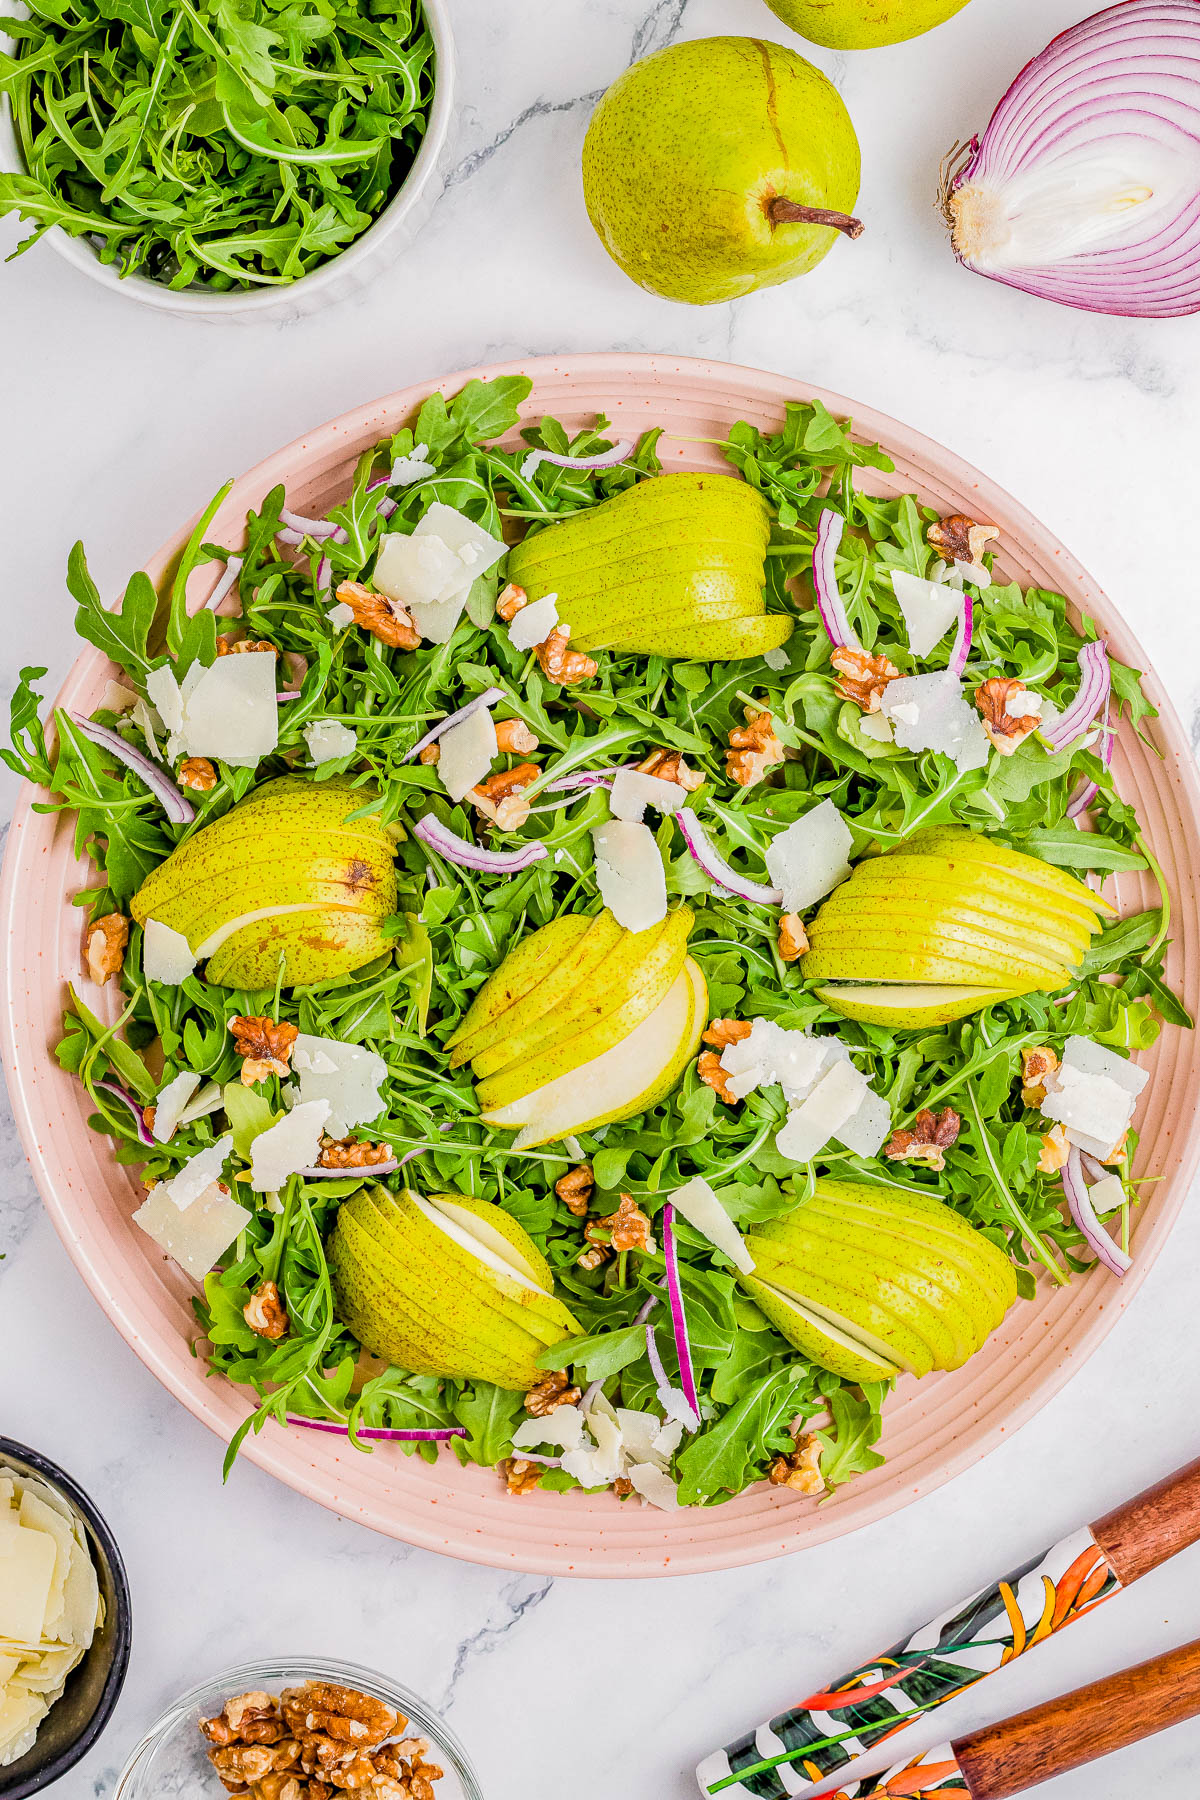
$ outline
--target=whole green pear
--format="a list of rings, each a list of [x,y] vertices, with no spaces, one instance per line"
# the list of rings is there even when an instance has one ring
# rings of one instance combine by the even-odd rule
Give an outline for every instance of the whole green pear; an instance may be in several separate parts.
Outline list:
[[[967,0],[766,0],[773,13],[798,34],[816,44],[833,49],[852,50],[889,45],[924,34],[955,15],[967,4]]]
[[[590,219],[610,255],[636,283],[666,298],[696,304],[720,303],[807,273],[826,255],[840,233],[857,237],[863,226],[849,215],[859,192],[860,148],[849,115],[828,78],[798,54],[770,41],[740,37],[717,37],[671,45],[632,65],[603,95],[590,122],[583,150],[584,193]]]

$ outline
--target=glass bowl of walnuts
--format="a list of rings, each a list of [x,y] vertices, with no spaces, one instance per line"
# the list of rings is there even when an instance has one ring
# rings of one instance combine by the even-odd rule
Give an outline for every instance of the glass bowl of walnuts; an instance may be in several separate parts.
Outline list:
[[[236,1794],[247,1800],[342,1800],[349,1791],[359,1800],[482,1800],[477,1777],[458,1739],[424,1701],[385,1675],[354,1665],[317,1657],[264,1660],[230,1668],[190,1690],[171,1706],[135,1749],[119,1779],[113,1800],[159,1800],[166,1794],[193,1800]]]

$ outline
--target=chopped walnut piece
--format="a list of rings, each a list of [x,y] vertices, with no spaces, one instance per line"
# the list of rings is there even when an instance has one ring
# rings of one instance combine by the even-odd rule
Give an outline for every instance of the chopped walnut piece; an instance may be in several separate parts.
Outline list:
[[[548,1374],[525,1395],[525,1410],[535,1417],[544,1417],[561,1405],[576,1405],[581,1397],[580,1387],[571,1385],[565,1372],[555,1371]]]
[[[594,1173],[591,1164],[586,1162],[577,1166],[555,1182],[555,1192],[558,1197],[576,1217],[586,1217],[590,1198],[595,1186]]]
[[[927,1108],[919,1109],[911,1129],[895,1129],[882,1152],[890,1160],[908,1162],[939,1171],[945,1167],[945,1151],[955,1143],[961,1128],[961,1118],[954,1110],[947,1107],[939,1115]]]
[[[898,677],[899,670],[884,653],[872,656],[860,649],[839,646],[831,654],[832,666],[840,673],[835,689],[841,697],[858,705],[864,714],[880,711],[882,693],[890,681]]]
[[[608,1245],[600,1244],[595,1244],[584,1250],[576,1259],[577,1266],[588,1272],[595,1270],[611,1259],[612,1252]]]
[[[336,1742],[375,1748],[408,1721],[376,1697],[335,1683],[311,1681],[296,1689],[284,1690],[281,1701],[284,1719],[294,1736],[302,1737],[304,1733],[318,1734]]]
[[[538,748],[540,740],[521,719],[514,718],[495,721],[495,727],[498,750],[504,754],[529,755]]]
[[[103,985],[121,970],[130,932],[130,921],[122,914],[114,912],[97,919],[89,926],[86,940],[85,955],[89,975],[96,984]]]
[[[731,1106],[739,1103],[728,1087],[728,1073],[722,1068],[719,1055],[710,1049],[700,1054],[697,1064],[697,1072],[701,1081],[713,1089],[719,1099],[724,1103]]]
[[[763,779],[768,768],[784,761],[784,749],[774,732],[772,715],[768,710],[758,711],[751,707],[745,707],[746,726],[732,728],[729,733],[729,749],[726,754],[726,775],[740,786],[750,786]]]
[[[152,1104],[142,1108],[142,1115],[144,1124],[149,1131],[153,1132],[156,1120],[157,1110],[156,1105]],[[152,1181],[151,1186],[156,1185]]]
[[[809,939],[798,913],[783,913],[780,917],[778,929],[778,952],[781,960],[786,963],[794,962],[809,950]]]
[[[680,752],[666,749],[656,749],[636,765],[637,771],[681,786],[688,792],[694,792],[704,784],[705,776],[689,767]]]
[[[210,1762],[224,1783],[254,1784],[273,1770],[275,1762],[274,1750],[269,1746],[235,1742],[226,1746],[214,1748],[208,1752]]]
[[[273,1697],[263,1691],[254,1690],[232,1698],[226,1702],[222,1716],[235,1735],[248,1742],[277,1742],[284,1734],[278,1704]],[[274,1731],[274,1737],[263,1737],[261,1729],[264,1725]]]
[[[441,751],[439,742],[435,741],[425,746],[419,753],[418,760],[423,766],[433,766],[439,762]]]
[[[611,1484],[612,1490],[618,1497],[624,1498],[634,1492],[632,1481],[628,1477],[619,1476]]]
[[[1021,1049],[1022,1100],[1027,1108],[1039,1108],[1046,1097],[1046,1080],[1059,1069],[1059,1059],[1055,1051],[1048,1045],[1041,1045]]]
[[[992,745],[1002,755],[1010,755],[1041,725],[1040,715],[1009,711],[1010,702],[1018,702],[1027,691],[1023,682],[1016,678],[992,677],[975,689],[975,702],[980,714],[985,734]]]
[[[536,658],[547,680],[562,686],[575,685],[591,679],[597,673],[598,665],[592,658],[581,652],[569,650],[569,628],[561,623],[535,650]]]
[[[352,1169],[376,1166],[393,1160],[395,1153],[392,1147],[384,1143],[373,1144],[356,1140],[352,1135],[338,1140],[322,1133],[320,1150],[317,1160],[317,1167],[335,1169]]]
[[[499,595],[496,604],[496,612],[504,622],[509,623],[528,602],[526,590],[510,582]]]
[[[725,1018],[714,1018],[703,1033],[702,1041],[720,1051],[748,1037],[752,1030],[752,1022]]]
[[[181,766],[178,776],[179,785],[190,790],[203,793],[212,791],[217,784],[217,773],[212,762],[207,757],[187,757]]]
[[[351,610],[356,625],[388,646],[405,650],[415,649],[421,642],[420,634],[406,609],[355,581],[343,581],[336,590],[336,599]]]
[[[819,1466],[823,1445],[816,1433],[809,1433],[797,1438],[795,1452],[776,1457],[771,1465],[768,1478],[771,1484],[786,1486],[802,1493],[811,1495],[823,1492],[825,1484]]]
[[[1042,1147],[1036,1167],[1037,1173],[1052,1174],[1061,1170],[1066,1164],[1071,1148],[1064,1126],[1060,1123],[1055,1123],[1050,1131],[1041,1136]]]
[[[242,1312],[247,1324],[255,1334],[267,1340],[276,1341],[287,1335],[290,1325],[289,1316],[284,1306],[275,1281],[267,1280],[254,1290]]]
[[[241,1080],[244,1085],[253,1085],[273,1074],[282,1077],[288,1074],[292,1050],[299,1033],[298,1026],[287,1022],[276,1022],[265,1015],[236,1016],[228,1022],[236,1053],[243,1058]]]
[[[610,1244],[613,1251],[619,1254],[635,1249],[654,1255],[655,1251],[650,1219],[637,1205],[630,1194],[622,1192],[616,1212],[587,1225],[584,1235],[590,1243],[597,1245]]]
[[[224,1788],[249,1800],[336,1800],[340,1794],[360,1794],[367,1800],[433,1800],[433,1785],[445,1772],[429,1759],[429,1743],[421,1737],[389,1741],[408,1721],[371,1695],[325,1683],[313,1682],[284,1694],[282,1705],[264,1693],[253,1693],[231,1700],[218,1718],[200,1721],[200,1730],[214,1747],[208,1753]]]
[[[523,790],[536,780],[541,771],[537,763],[523,762],[509,770],[496,772],[468,792],[466,798],[501,830],[515,830],[524,824],[529,815],[530,803],[523,798]]]
[[[222,636],[217,638],[217,656],[242,654],[265,653],[278,656],[278,648],[267,640],[235,639],[229,636]]]
[[[927,541],[937,548],[945,561],[979,564],[989,542],[1000,535],[999,526],[976,523],[965,514],[955,513],[929,525],[926,532]]]
[[[1128,1127],[1123,1133],[1108,1155],[1098,1159],[1105,1165],[1113,1166],[1121,1163],[1126,1153],[1128,1134]]]
[[[538,1486],[545,1466],[519,1456],[515,1456],[503,1462],[501,1470],[509,1493],[515,1495],[523,1495],[534,1491]]]

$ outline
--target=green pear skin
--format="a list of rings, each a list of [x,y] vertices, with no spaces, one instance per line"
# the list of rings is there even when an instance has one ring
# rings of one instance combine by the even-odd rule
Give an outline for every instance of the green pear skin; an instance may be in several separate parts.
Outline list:
[[[371,801],[374,792],[343,778],[317,784],[302,776],[286,776],[267,783],[220,818],[186,837],[163,863],[149,875],[130,904],[139,925],[153,918],[186,936],[194,952],[222,927],[245,915],[277,909],[277,916],[252,920],[231,933],[209,959],[205,976],[216,985],[253,989],[274,985],[284,956],[284,984],[289,987],[333,979],[353,972],[392,947],[381,931],[382,921],[397,909],[397,886],[392,839],[372,816],[349,822],[349,815]]]
[[[506,957],[500,968],[485,982],[447,1043],[448,1048],[463,1045],[492,1027],[564,960],[588,930],[590,922],[585,915],[568,915],[557,919],[520,942]],[[453,1067],[470,1058],[468,1054],[451,1059]]]
[[[1016,997],[1016,992],[983,985],[944,985],[912,983],[843,983],[838,985],[818,986],[814,991],[825,1004],[848,1020],[898,1029],[911,1029],[939,1026],[955,1022],[991,1005]]]
[[[953,17],[967,4],[967,0],[766,0],[772,12],[800,36],[817,45],[836,50],[857,50],[890,45],[920,36]]]
[[[847,1381],[858,1383],[892,1380],[903,1371],[894,1362],[872,1353],[869,1347],[856,1341],[851,1334],[836,1333],[790,1296],[751,1276],[743,1276],[742,1283],[769,1322],[810,1361]]]
[[[700,305],[726,302],[807,273],[827,254],[842,232],[856,236],[862,227],[850,216],[859,191],[860,155],[854,128],[837,91],[822,73],[798,54],[766,39],[717,37],[670,45],[631,65],[606,92],[593,113],[583,148],[583,185],[589,217],[607,251],[627,275],[641,286],[671,300]]]

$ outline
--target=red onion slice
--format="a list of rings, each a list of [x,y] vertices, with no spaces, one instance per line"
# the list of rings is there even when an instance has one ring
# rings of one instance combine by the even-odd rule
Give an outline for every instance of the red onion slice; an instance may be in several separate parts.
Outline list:
[[[664,1207],[662,1217],[663,1250],[666,1268],[667,1292],[676,1349],[680,1370],[680,1381],[685,1400],[699,1423],[701,1418],[678,1266],[678,1257],[674,1226],[675,1210],[673,1203],[668,1201]]]
[[[964,590],[957,629],[948,665],[949,672],[960,678],[964,673],[970,652],[973,635],[974,609],[974,600],[971,594]]]
[[[358,1428],[355,1434],[358,1438],[384,1441],[415,1442],[439,1442],[469,1435],[463,1426],[444,1428],[400,1429],[372,1428]],[[334,1421],[318,1420],[288,1413],[285,1417],[288,1424],[346,1438],[350,1436],[348,1427]]]
[[[393,1158],[385,1162],[338,1169],[315,1166],[303,1167],[295,1172],[304,1179],[346,1179],[361,1176],[365,1179],[394,1173],[402,1166],[399,1159]]]
[[[677,1416],[680,1400],[690,1417],[682,1420],[686,1428],[692,1431],[699,1430],[701,1421],[697,1413],[682,1391],[672,1386],[662,1361],[653,1327],[647,1323],[645,1327],[647,1356],[655,1382],[657,1396],[668,1419]]]
[[[161,803],[169,819],[175,824],[188,824],[196,818],[195,809],[168,775],[146,756],[132,747],[115,731],[101,726],[78,714],[70,714],[72,720],[86,738],[106,749],[147,787]]]
[[[1200,185],[1194,148],[1200,133],[1200,10],[1194,0],[1124,0],[1059,35],[1016,76],[980,138],[973,139],[966,162],[949,179],[944,197],[956,256],[974,272],[1049,300],[1082,309],[1125,316],[1170,317],[1200,311]]]
[[[1068,804],[1065,816],[1074,819],[1084,813],[1099,792],[1098,783],[1089,780],[1080,789]],[[1111,706],[1106,708],[1102,732],[1101,762],[1105,768],[1110,768],[1114,751],[1116,731],[1111,722]]]
[[[228,555],[224,570],[208,597],[203,603],[201,610],[216,610],[233,587],[243,566],[243,559],[236,555]]]
[[[318,542],[333,537],[338,529],[331,520],[308,517],[281,507],[280,517],[284,525],[291,531]]]
[[[126,1105],[133,1115],[139,1139],[143,1145],[154,1146],[156,1142],[151,1131],[146,1125],[142,1106],[131,1093],[113,1080],[105,1079],[95,1082],[96,1087],[110,1093]]]
[[[626,764],[605,769],[590,771],[580,771],[560,777],[546,784],[545,792],[565,792],[580,789],[599,787],[611,788],[616,774],[622,770],[636,770],[637,764]]]
[[[542,462],[566,469],[586,472],[604,470],[617,466],[626,461],[635,448],[633,440],[620,440],[608,450],[583,457],[557,453],[541,449],[532,450],[522,462],[520,472],[523,478],[529,479]]]
[[[1041,736],[1053,751],[1060,750],[1086,732],[1102,709],[1108,706],[1111,694],[1111,670],[1105,646],[1101,641],[1092,641],[1083,645],[1078,654],[1081,677],[1080,686],[1075,698],[1064,712],[1041,731]]]
[[[505,697],[502,689],[490,686],[464,706],[446,717],[414,744],[401,759],[405,762],[411,760],[453,726],[459,724],[482,708],[489,707]]]
[[[689,852],[708,876],[729,894],[757,904],[781,905],[783,897],[781,889],[749,880],[730,866],[711,844],[703,827],[693,809],[684,807],[673,815],[679,825]]]
[[[548,856],[546,845],[536,841],[512,852],[491,851],[467,841],[451,831],[432,814],[426,814],[414,828],[414,835],[447,860],[478,872],[496,874],[515,874]]]
[[[861,649],[861,645],[848,620],[836,580],[835,558],[845,529],[845,520],[842,514],[827,508],[820,514],[812,562],[812,578],[819,614],[833,648]]]
[[[1131,1268],[1132,1257],[1116,1243],[1104,1228],[1093,1208],[1081,1166],[1081,1152],[1073,1145],[1062,1173],[1062,1180],[1072,1218],[1100,1262],[1115,1275],[1122,1276]]]

